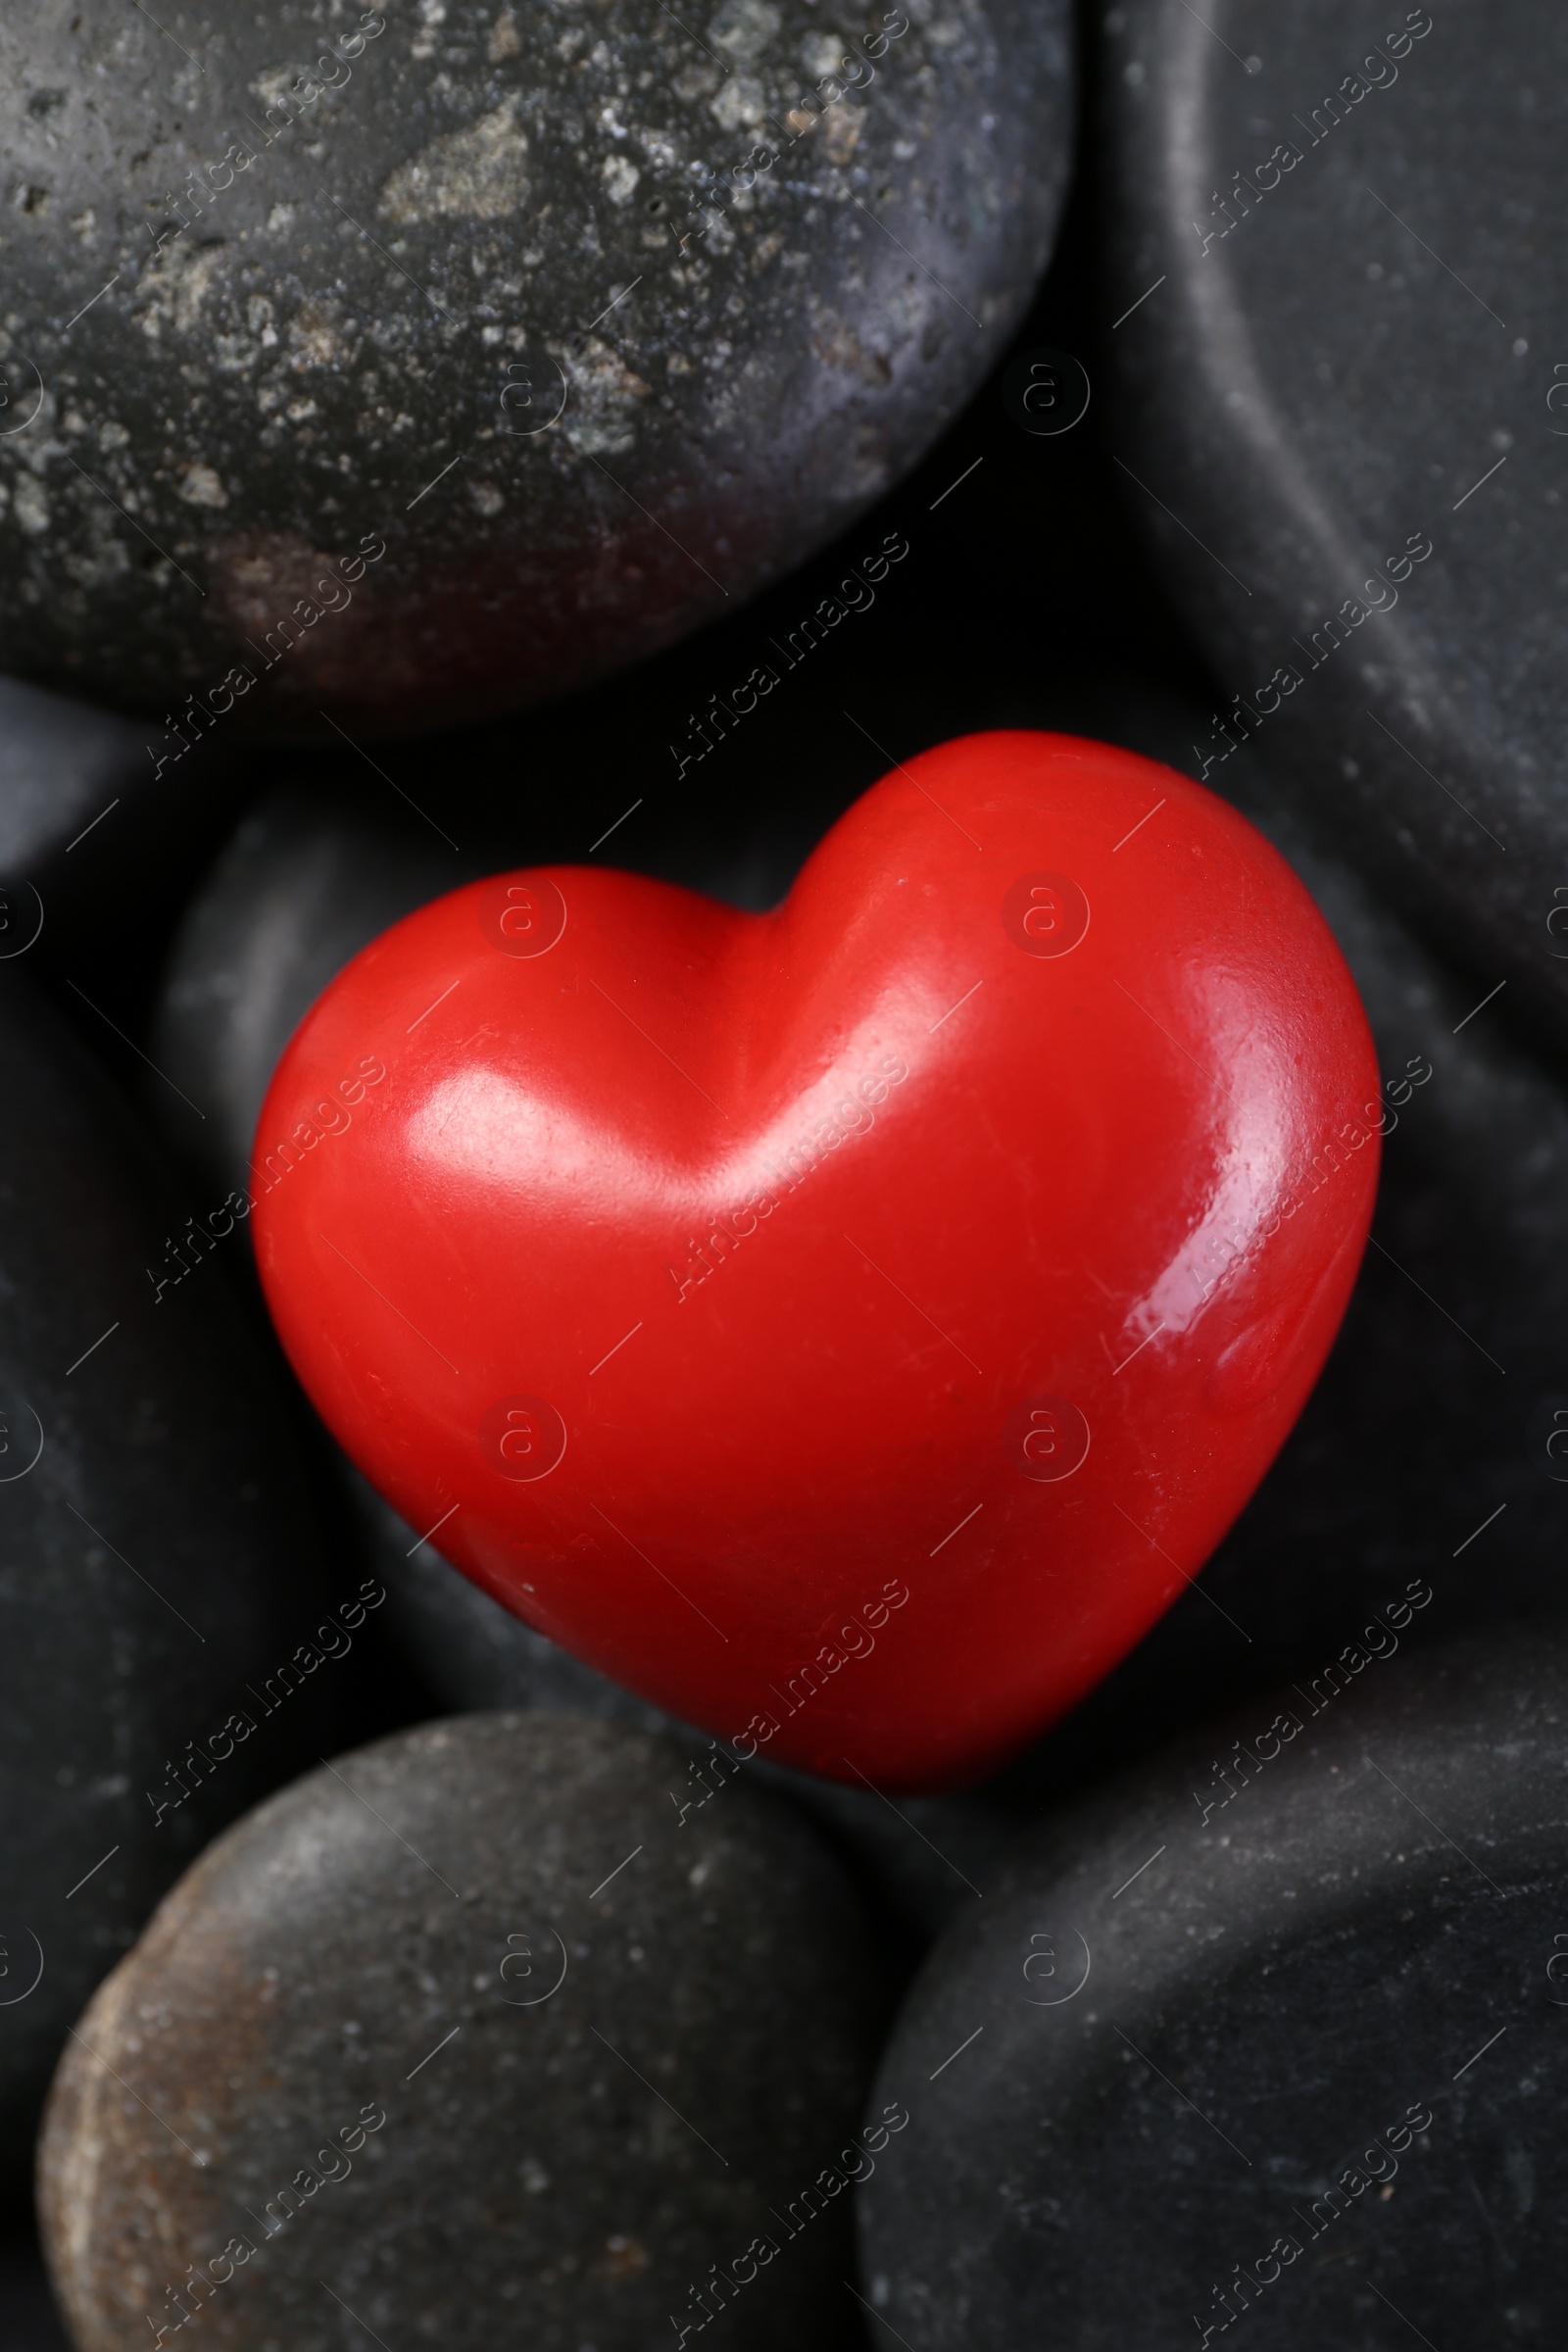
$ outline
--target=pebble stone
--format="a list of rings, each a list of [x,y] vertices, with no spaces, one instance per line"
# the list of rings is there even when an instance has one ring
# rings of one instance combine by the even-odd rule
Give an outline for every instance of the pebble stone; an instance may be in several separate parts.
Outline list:
[[[62,2042],[93,1986],[130,1944],[157,1900],[216,1830],[319,1750],[336,1702],[316,1632],[330,1607],[355,1602],[364,1570],[332,1576],[314,1533],[320,1511],[277,1373],[253,1344],[221,1267],[199,1250],[181,1257],[180,1197],[89,1059],[16,970],[0,989],[0,1769],[7,1794],[0,1830],[0,2173],[11,2179],[25,2166],[33,2123]],[[345,1655],[354,1636],[340,1631],[325,1641]]]
[[[1466,1644],[1414,1662],[1396,1655],[1412,1601],[1384,1611],[1341,1675],[1280,1690],[1022,1840],[998,1880],[929,1958],[887,2047],[869,2109],[906,2098],[912,2121],[859,2193],[863,2288],[876,2315],[915,2352],[1012,2352],[1023,2343],[1155,2347],[1264,2340],[1288,2352],[1426,2342],[1550,2345],[1568,2325],[1559,2113],[1568,2082],[1568,1813],[1561,1763],[1568,1727],[1568,1651],[1560,1637]]]
[[[142,731],[128,720],[73,702],[14,678],[0,676],[0,874],[12,885],[66,855],[74,839],[117,798],[149,775]],[[24,934],[14,922],[0,941],[0,953],[17,948]]]
[[[812,0],[708,0],[691,12],[621,0],[596,10],[464,0],[383,13],[305,0],[237,12],[203,0],[147,13],[92,1],[0,24],[0,146],[11,195],[0,378],[0,623],[16,669],[143,712],[157,759],[175,764],[211,730],[395,732],[520,706],[639,657],[736,604],[832,537],[913,464],[986,376],[1045,269],[1065,193],[1072,138],[1071,15],[1063,0],[935,0],[827,14]]]
[[[40,2158],[48,2260],[80,2352],[108,2352],[199,2310],[203,2340],[239,2351],[336,2352],[359,2328],[394,2346],[527,2343],[543,2352],[639,2352],[710,2318],[722,2341],[856,2343],[850,2184],[884,2011],[861,1910],[840,1869],[813,1832],[774,1798],[731,1784],[704,1814],[679,1818],[669,1792],[685,1781],[685,1752],[667,1740],[572,1717],[493,1713],[428,1725],[343,1757],[269,1801],[207,1851],[93,2003],[55,2083]]]
[[[1219,774],[1234,743],[1255,737],[1356,858],[1377,869],[1434,943],[1544,1030],[1560,1054],[1568,1035],[1568,812],[1559,779],[1568,692],[1558,618],[1568,458],[1568,368],[1557,331],[1568,285],[1563,244],[1547,229],[1565,195],[1565,158],[1547,94],[1568,63],[1568,25],[1549,0],[1504,0],[1483,12],[1329,0],[1313,9],[1261,12],[1249,0],[1194,11],[1181,0],[1121,0],[1104,14],[1104,167],[1109,213],[1105,310],[1117,414],[1108,443],[1122,490],[1222,684],[1197,741]]]
[[[19,966],[57,990],[101,1050],[123,1054],[121,1076],[133,1087],[143,1066],[107,1021],[124,1032],[137,1014],[124,1001],[126,971],[147,975],[147,944],[175,923],[183,901],[233,827],[237,808],[235,766],[220,744],[202,748],[156,785],[144,725],[10,676],[0,676],[0,972]]]

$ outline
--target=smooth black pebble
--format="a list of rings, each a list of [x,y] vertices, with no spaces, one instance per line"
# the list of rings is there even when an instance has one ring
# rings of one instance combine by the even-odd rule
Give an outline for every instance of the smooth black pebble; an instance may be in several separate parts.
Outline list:
[[[0,990],[0,1770],[6,1788],[0,1856],[0,2139],[11,2172],[25,2166],[32,2124],[57,2054],[90,1990],[131,1942],[156,1901],[217,1829],[320,1749],[335,1675],[315,1637],[327,1605],[346,1601],[367,1622],[358,1564],[329,1575],[316,1531],[320,1513],[281,1381],[253,1342],[214,1253],[243,1248],[241,1239],[191,1249],[169,1181],[92,1062],[16,971]],[[326,1637],[345,1655],[352,1635]]]
[[[1288,2352],[1403,2342],[1550,2345],[1568,2326],[1559,2116],[1568,2087],[1568,1646],[1542,1636],[1401,1659],[1396,1608],[1352,1668],[1273,1693],[1020,1842],[1004,1871],[930,1957],[890,2041],[870,2107],[906,2100],[912,2121],[860,2191],[863,2285],[874,2312],[915,2352],[1013,2352],[1022,2343],[1160,2347],[1209,2343],[1238,2326]]]
[[[142,729],[131,721],[74,702],[14,678],[0,676],[0,873],[12,884],[66,857],[92,824],[151,775]],[[13,918],[0,942],[0,953],[14,956],[25,935]]]
[[[814,1831],[778,1800],[732,1781],[704,1814],[678,1822],[668,1796],[686,1758],[673,1742],[572,1717],[493,1713],[430,1725],[340,1758],[252,1813],[199,1860],[92,2005],[56,2082],[41,2153],[42,2207],[52,2273],[81,2352],[107,2352],[200,2308],[203,2329],[235,2352],[286,2342],[308,2352],[342,2346],[349,2322],[391,2344],[527,2342],[545,2352],[632,2352],[709,2320],[723,2340],[770,2347],[861,2340],[852,2293],[851,2175],[886,2010],[862,1912],[843,1872]]]
[[[159,750],[145,725],[9,676],[0,676],[0,972],[26,957],[26,971],[56,988],[98,1053],[120,1061],[121,1075],[133,1086],[142,1068],[124,1032],[136,1026],[152,961],[147,950],[177,921],[179,906],[235,824],[239,778],[222,743],[203,748],[160,782],[154,773]]]
[[[1379,871],[1434,942],[1563,1044],[1568,1040],[1568,810],[1560,776],[1568,699],[1559,618],[1568,452],[1568,361],[1557,329],[1568,288],[1563,243],[1549,228],[1568,193],[1568,165],[1549,94],[1568,66],[1568,21],[1546,0],[1505,0],[1482,13],[1331,0],[1308,10],[1260,11],[1255,1],[1121,0],[1105,14],[1104,91],[1111,276],[1104,317],[1117,382],[1110,447],[1124,494],[1224,685],[1196,741],[1221,790],[1232,744],[1253,735],[1293,771],[1297,793]]]
[[[0,629],[18,670],[160,716],[169,762],[213,729],[357,734],[463,721],[558,692],[647,653],[738,603],[842,530],[928,449],[1000,356],[1048,260],[1066,189],[1073,133],[1072,20],[1064,0],[943,0],[940,9],[858,8],[831,21],[809,0],[725,0],[688,12],[618,0],[589,21],[496,0],[448,0],[416,13],[173,4],[153,15],[94,4],[0,24],[0,148],[8,190],[7,307],[0,343]]]

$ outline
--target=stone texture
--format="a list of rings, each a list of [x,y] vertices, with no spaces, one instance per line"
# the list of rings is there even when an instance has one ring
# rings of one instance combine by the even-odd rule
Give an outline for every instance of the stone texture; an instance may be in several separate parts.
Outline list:
[[[1253,731],[1294,773],[1296,790],[1394,889],[1436,944],[1544,1027],[1559,1052],[1568,1038],[1568,809],[1559,773],[1568,695],[1558,625],[1568,375],[1555,358],[1568,266],[1551,232],[1566,169],[1547,92],[1568,63],[1568,24],[1547,0],[1508,0],[1484,12],[1388,8],[1370,14],[1352,0],[1272,13],[1242,0],[1196,12],[1176,0],[1125,0],[1107,11],[1103,76],[1112,270],[1105,296],[1119,410],[1110,442],[1126,498],[1224,685],[1198,746],[1216,761],[1236,732]]]
[[[166,1176],[89,1060],[12,969],[0,994],[0,1768],[7,1793],[0,1838],[0,2146],[6,2171],[25,2166],[32,2122],[67,2030],[96,1983],[132,1940],[155,1902],[216,1830],[318,1749],[332,1708],[331,1672],[295,1672],[303,1689],[267,1705],[266,1686],[313,1636],[326,1605],[355,1595],[363,1571],[329,1577],[315,1532],[318,1509],[285,1394],[231,1298],[223,1266],[203,1259],[176,1285],[169,1255],[182,1230]],[[237,1710],[254,1730],[226,1729]]]
[[[326,2352],[361,2328],[394,2345],[526,2342],[545,2352],[632,2352],[704,2316],[694,2292],[716,2265],[732,2279],[759,2235],[775,2244],[718,2303],[724,2339],[782,2348],[808,2323],[819,2341],[853,2343],[859,2322],[848,2293],[850,2198],[839,2185],[807,2220],[800,2199],[856,2131],[877,2042],[880,1997],[859,1909],[839,1868],[809,1829],[774,1799],[729,1785],[705,1813],[680,1821],[668,1791],[684,1780],[685,1752],[668,1741],[573,1718],[488,1714],[425,1727],[342,1758],[262,1806],[203,1856],[93,2004],[57,2081],[40,2159],[46,2244],[80,2352],[108,2352],[180,2317],[167,2293],[197,2270],[204,2342]]]
[[[1396,1659],[1398,1610],[1387,1612],[1338,1691],[1321,1682],[1273,1694],[1022,1842],[985,1899],[934,1951],[886,2050],[871,2108],[906,2099],[912,2119],[860,2191],[863,2285],[873,2308],[914,2352],[1053,2342],[1174,2352],[1249,2318],[1250,2334],[1292,2352],[1366,2352],[1407,2339],[1536,2346],[1561,2341],[1568,2300],[1558,2250],[1565,2220],[1557,2114],[1567,2085],[1568,1813],[1561,1764],[1568,1728],[1568,1652],[1559,1637],[1454,1648],[1417,1662]]]
[[[466,720],[594,677],[729,608],[829,538],[911,465],[981,381],[1023,310],[1048,255],[1065,190],[1071,136],[1070,13],[1060,0],[939,0],[825,21],[811,0],[725,0],[683,21],[649,0],[616,0],[591,27],[566,6],[518,11],[485,0],[355,17],[320,0],[235,13],[205,1],[157,13],[47,0],[0,28],[0,148],[12,196],[0,362],[12,422],[0,430],[0,619],[17,668],[146,711],[165,760],[213,726],[324,733],[323,711],[355,732]]]

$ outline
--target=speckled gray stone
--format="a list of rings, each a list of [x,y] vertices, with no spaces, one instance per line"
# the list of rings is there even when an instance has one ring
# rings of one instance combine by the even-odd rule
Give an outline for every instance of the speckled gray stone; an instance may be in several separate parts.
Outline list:
[[[347,1756],[270,1801],[205,1854],[94,2002],[57,2081],[41,2152],[42,2202],[51,2267],[81,2352],[110,2352],[180,2318],[176,2290],[196,2265],[202,2340],[239,2352],[337,2352],[357,2326],[395,2347],[527,2344],[543,2352],[640,2352],[703,2319],[706,2279],[722,2340],[767,2347],[855,2343],[848,2181],[802,2200],[856,2132],[877,2045],[881,1999],[859,1910],[839,1867],[809,1828],[776,1800],[731,1784],[706,1812],[679,1823],[667,1792],[684,1779],[685,1753],[667,1740],[561,1716],[485,1715],[425,1727]]]
[[[182,1231],[177,1194],[83,1052],[12,970],[0,989],[0,2174],[24,2167],[32,2123],[67,2030],[94,1985],[129,1944],[158,1898],[216,1830],[318,1750],[331,1714],[333,1666],[290,1667],[331,1604],[356,1597],[363,1571],[329,1577],[315,1531],[318,1509],[272,1364],[256,1349],[220,1266],[204,1260],[160,1298],[150,1280]]]
[[[873,2307],[915,2352],[1014,2352],[1025,2343],[1179,2352],[1229,2333],[1293,2352],[1380,2352],[1400,2342],[1556,2345],[1568,2324],[1560,2116],[1568,2082],[1568,1647],[1545,1638],[1397,1659],[1397,1611],[1340,1677],[1274,1694],[1023,1842],[984,1902],[937,1946],[891,2038],[871,2104],[906,2099],[912,2120],[860,2191],[863,2285]]]
[[[1220,776],[1229,742],[1251,731],[1294,770],[1297,791],[1417,914],[1430,939],[1568,1044],[1568,806],[1561,773],[1568,697],[1560,621],[1568,451],[1568,362],[1558,359],[1568,262],[1555,228],[1568,178],[1550,93],[1568,67],[1568,22],[1550,0],[1503,0],[1482,12],[1333,0],[1309,9],[1269,10],[1248,0],[1194,11],[1179,0],[1121,0],[1105,13],[1104,85],[1110,270],[1104,301],[1118,413],[1110,443],[1127,502],[1213,662],[1224,690],[1197,739]]]
[[[323,732],[322,710],[355,732],[459,720],[538,698],[645,653],[737,602],[838,531],[929,447],[1001,352],[1047,260],[1066,185],[1071,135],[1070,13],[1062,0],[929,0],[828,16],[815,0],[726,0],[674,14],[651,0],[518,9],[495,0],[358,14],[330,0],[140,10],[35,0],[0,24],[0,147],[7,188],[0,446],[0,621],[13,666],[146,711],[163,759],[212,725]]]

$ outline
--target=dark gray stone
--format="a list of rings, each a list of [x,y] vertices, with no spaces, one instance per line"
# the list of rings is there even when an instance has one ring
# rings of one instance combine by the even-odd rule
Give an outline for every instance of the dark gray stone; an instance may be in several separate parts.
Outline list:
[[[860,2192],[863,2283],[874,2309],[914,2352],[1013,2352],[1024,2343],[1182,2352],[1250,2318],[1249,2336],[1296,2352],[1369,2352],[1403,2341],[1541,2345],[1562,2341],[1568,2294],[1558,2251],[1568,2212],[1557,2146],[1568,2079],[1568,1646],[1541,1636],[1396,1661],[1397,1609],[1336,1695],[1320,1685],[1274,1694],[1031,1837],[925,1966],[887,2049],[870,2107],[906,2100],[912,2119]]]
[[[16,679],[0,675],[0,969],[25,961],[27,973],[57,986],[99,1047],[124,1054],[121,1073],[134,1085],[138,1072],[123,1034],[137,1016],[126,1001],[125,974],[148,964],[147,944],[175,922],[180,905],[235,821],[237,780],[220,745],[199,751],[156,784],[144,726]]]
[[[1544,1029],[1559,1051],[1568,1040],[1568,812],[1561,772],[1568,694],[1559,621],[1568,364],[1555,358],[1568,275],[1562,241],[1549,232],[1566,185],[1562,143],[1545,95],[1568,64],[1568,21],[1546,0],[1507,0],[1484,12],[1364,7],[1356,0],[1267,13],[1249,0],[1195,11],[1178,0],[1124,0],[1106,12],[1104,66],[1112,273],[1106,300],[1119,413],[1109,441],[1125,495],[1224,684],[1197,741],[1220,777],[1228,740],[1250,731],[1293,771],[1296,791],[1384,878],[1435,943]]]
[[[74,839],[127,791],[143,783],[151,774],[142,730],[124,718],[80,705],[10,677],[0,677],[0,875],[13,882],[65,856]],[[17,933],[0,940],[0,953],[15,952]]]
[[[51,2268],[81,2352],[109,2352],[180,2316],[170,2296],[197,2269],[203,2341],[321,2352],[346,2342],[344,2311],[386,2343],[634,2352],[703,2319],[706,2279],[726,2340],[769,2347],[857,2341],[860,2321],[848,2292],[852,2158],[811,2204],[802,2199],[855,2134],[878,2041],[882,2000],[860,1908],[815,1833],[774,1798],[730,1784],[708,1810],[678,1825],[666,1792],[687,1759],[670,1741],[560,1715],[482,1715],[425,1727],[339,1759],[254,1812],[202,1858],[97,1998],[58,2077],[41,2152],[42,2204]]]
[[[167,1180],[87,1057],[12,970],[0,995],[0,1770],[6,1789],[0,1859],[0,2168],[24,2166],[32,2121],[67,2031],[94,1985],[129,1944],[158,1898],[217,1829],[319,1749],[334,1670],[294,1672],[300,1692],[267,1685],[313,1637],[325,1604],[353,1599],[363,1571],[329,1579],[313,1530],[319,1516],[282,1387],[245,1326],[220,1265],[203,1261],[172,1287],[168,1252],[182,1231]]]
[[[540,698],[648,652],[742,599],[830,538],[928,448],[1000,355],[1047,260],[1065,190],[1071,138],[1070,12],[1062,0],[934,0],[826,20],[811,0],[726,0],[684,16],[646,0],[617,0],[590,26],[571,9],[464,0],[390,18],[307,0],[240,12],[203,1],[140,13],[37,0],[0,27],[0,149],[12,197],[0,363],[11,424],[0,431],[0,621],[16,667],[146,711],[169,760],[211,726],[324,733],[322,711],[355,732],[459,721]]]

